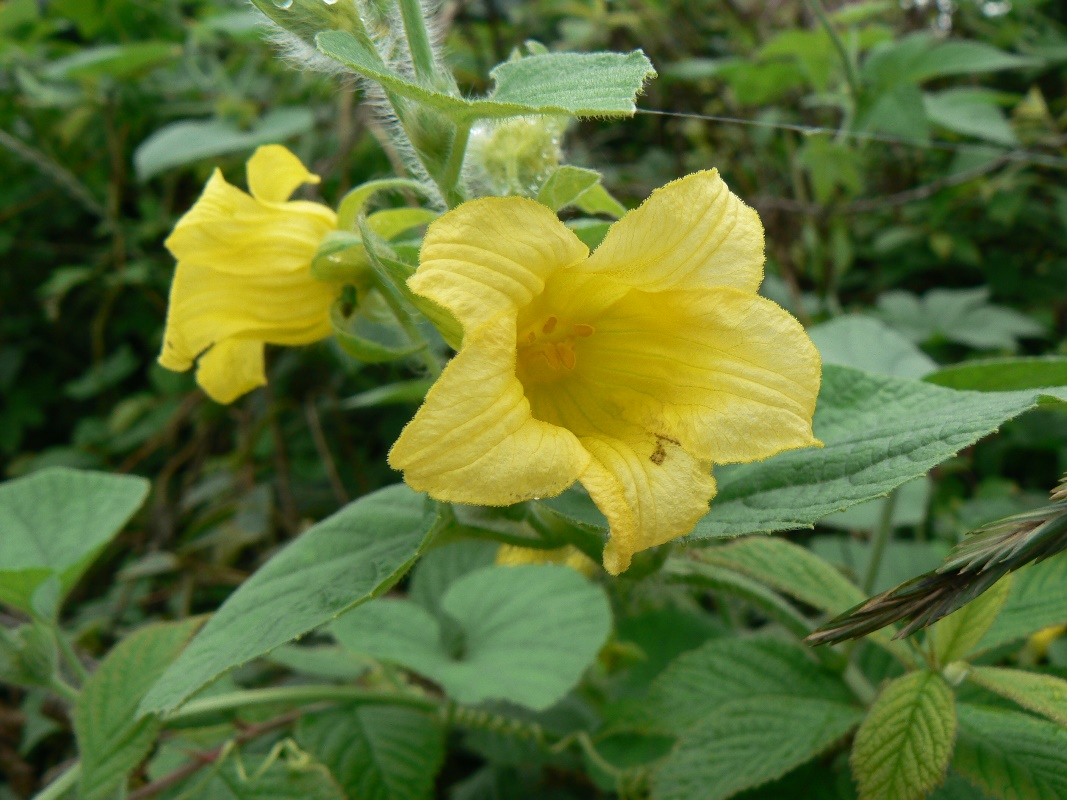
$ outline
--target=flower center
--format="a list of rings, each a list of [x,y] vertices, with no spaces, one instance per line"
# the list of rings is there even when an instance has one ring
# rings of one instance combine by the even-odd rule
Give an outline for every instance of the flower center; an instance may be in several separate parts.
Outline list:
[[[540,383],[558,380],[574,369],[577,363],[576,345],[579,340],[591,336],[595,331],[589,324],[561,322],[555,315],[550,315],[522,328],[517,332],[518,364],[522,379]]]

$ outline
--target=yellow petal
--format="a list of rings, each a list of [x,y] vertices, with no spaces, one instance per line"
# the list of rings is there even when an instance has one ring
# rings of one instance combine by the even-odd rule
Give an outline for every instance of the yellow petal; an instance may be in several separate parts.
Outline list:
[[[422,247],[419,270],[408,282],[412,290],[450,310],[469,333],[504,312],[514,312],[527,305],[544,290],[545,279],[556,271],[570,267],[586,257],[588,249],[547,207],[526,198],[484,198],[464,203],[430,225]]]
[[[198,359],[196,376],[197,382],[212,399],[223,404],[231,403],[242,395],[266,383],[264,363],[264,346],[262,342],[230,339],[218,343]]]
[[[579,479],[610,524],[610,539],[604,551],[604,567],[611,575],[618,575],[628,568],[635,553],[662,544],[689,533],[708,509],[708,503],[715,494],[716,486],[708,468],[678,445],[635,428],[625,438],[583,437],[581,442],[594,458]]]
[[[740,462],[762,459],[784,450],[819,444],[810,428],[821,377],[820,355],[800,324],[789,314],[770,301],[756,295],[725,288],[652,293],[632,292],[592,323],[597,333],[582,342],[577,365],[584,379],[612,396],[626,418],[671,436],[697,457],[717,463]]]
[[[308,272],[311,261],[327,232],[336,228],[336,215],[324,205],[307,202],[295,202],[275,207],[261,203],[227,183],[216,170],[196,204],[178,223],[165,244],[179,262],[193,262],[237,275],[255,277],[265,272]]]
[[[506,505],[533,498],[557,495],[573,483],[585,467],[589,457],[570,431],[533,419],[520,382],[515,377],[515,318],[505,314],[466,337],[462,351],[451,361],[428,394],[424,403],[390,451],[389,462],[393,468],[404,471],[404,479],[415,491],[425,491],[438,500],[483,505]]]
[[[731,193],[716,170],[694,173],[658,189],[640,206],[612,225],[604,240],[581,270],[608,276],[645,291],[660,291],[673,288],[730,287],[755,293],[762,280],[764,257],[763,229],[757,214]]]
[[[513,545],[503,544],[498,548],[495,563],[500,566],[517,566],[529,564],[562,564],[590,577],[597,570],[597,564],[578,549],[570,545],[561,548],[551,549],[530,548]]]
[[[188,369],[196,358],[210,347],[234,338],[288,345],[306,344],[330,336],[329,308],[337,292],[331,285],[313,280],[305,273],[271,272],[269,263],[261,265],[264,272],[254,278],[221,272],[194,262],[179,262],[171,290],[160,363],[166,368],[181,371]]]
[[[594,384],[580,366],[572,375],[555,382],[529,385],[527,391],[535,417],[572,430],[592,458],[579,479],[610,523],[611,538],[604,554],[604,569],[616,575],[628,568],[633,554],[689,533],[698,519],[705,514],[716,487],[707,460],[688,450],[653,418],[636,422],[640,409],[627,406],[629,398],[616,392],[614,386]]]
[[[288,200],[294,191],[303,183],[316,184],[320,182],[319,176],[309,172],[298,158],[284,146],[273,144],[259,147],[247,163],[247,177],[250,193],[255,199],[265,203],[282,203]]]

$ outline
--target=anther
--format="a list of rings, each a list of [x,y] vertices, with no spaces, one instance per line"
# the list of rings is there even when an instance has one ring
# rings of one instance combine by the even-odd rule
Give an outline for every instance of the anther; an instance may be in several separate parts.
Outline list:
[[[543,325],[542,330],[545,335],[550,334],[554,330],[556,326],[558,321],[555,316],[550,316]]]
[[[578,323],[572,326],[571,331],[572,335],[579,337],[589,337],[596,331],[591,325]]]
[[[576,362],[576,358],[574,350],[570,347],[565,345],[557,345],[557,353],[564,368],[570,370],[574,369]]]
[[[527,338],[528,342],[531,344],[535,343],[537,338],[535,331],[530,331]]]

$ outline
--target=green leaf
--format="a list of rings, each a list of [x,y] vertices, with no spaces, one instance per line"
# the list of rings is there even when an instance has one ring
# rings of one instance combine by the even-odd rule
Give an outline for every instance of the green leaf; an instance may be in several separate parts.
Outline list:
[[[636,109],[634,101],[647,79],[656,76],[651,64],[640,49],[629,53],[546,53],[504,62],[490,72],[497,86],[487,99],[470,100],[430,89],[392,70],[378,55],[353,35],[343,31],[325,31],[316,36],[316,45],[323,54],[340,62],[364,77],[378,82],[388,91],[441,111],[458,121],[536,114],[559,114],[580,117],[632,116]]]
[[[378,386],[339,401],[338,407],[345,410],[349,410],[399,404],[417,404],[421,402],[432,385],[433,380],[422,378],[407,380]]]
[[[352,314],[346,317],[343,312],[341,301],[335,301],[330,308],[330,320],[334,337],[340,347],[351,356],[366,363],[383,363],[404,358],[410,356],[426,347],[426,342],[411,342],[404,331],[395,323],[390,325],[372,318],[357,307]]]
[[[314,116],[308,108],[274,108],[245,131],[230,122],[218,119],[206,120],[182,120],[171,123],[155,131],[138,146],[133,157],[138,179],[144,181],[164,171],[209,158],[252,150],[259,145],[280,142],[311,130],[314,125]]]
[[[940,620],[931,627],[929,634],[932,637],[936,663],[943,666],[966,657],[982,639],[993,623],[1006,601],[1013,581],[1013,576],[1008,574],[976,599]]]
[[[685,733],[670,756],[652,776],[652,800],[723,800],[741,791],[780,777],[790,770],[816,757],[845,737],[861,718],[862,712],[856,707],[824,700],[782,696],[767,696],[730,701]]]
[[[207,779],[187,792],[182,793],[181,797],[194,797],[198,800],[317,800],[346,800],[345,795],[324,765],[310,760],[305,753],[299,752],[290,742],[278,745],[265,757],[254,756],[243,758],[235,753],[226,758]]]
[[[714,639],[679,656],[655,679],[643,704],[642,714],[657,731],[679,735],[701,721],[715,716],[719,708],[732,700],[775,697],[784,702],[797,698],[828,701],[847,705],[853,700],[852,695],[841,679],[814,660],[809,649],[791,641],[763,636],[743,639]]]
[[[421,800],[432,796],[435,776],[444,759],[444,730],[436,718],[415,710],[382,706],[352,706],[304,717],[296,733],[299,743],[327,766],[348,796],[362,800]]]
[[[627,213],[627,208],[608,192],[601,183],[597,183],[584,192],[576,199],[575,204],[582,212],[593,215],[602,214],[618,219]]]
[[[441,684],[452,699],[468,705],[492,699],[505,700],[541,711],[559,700],[576,684],[607,638],[611,625],[611,613],[604,590],[565,566],[519,566],[515,567],[487,567],[468,573],[450,585],[441,600],[441,610],[452,624],[443,627],[433,615],[411,600],[386,600],[364,605],[333,623],[330,629],[341,644],[353,651],[405,666]]]
[[[920,378],[936,370],[938,365],[911,341],[878,319],[861,315],[848,315],[839,317],[809,328],[808,333],[821,354],[824,364],[833,364],[860,369],[873,373],[903,378]]]
[[[1067,726],[1067,681],[1056,676],[1006,668],[978,666],[971,668],[967,674],[967,679],[977,685],[1014,701],[1025,708],[1045,716],[1061,725]]]
[[[724,546],[709,548],[700,553],[701,559],[745,574],[824,612],[837,614],[866,599],[865,594],[831,565],[803,547],[782,538],[757,536],[744,538]]]
[[[944,779],[953,749],[957,725],[955,701],[951,690],[940,674],[919,670],[890,682],[879,695],[856,734],[851,761],[860,791],[860,800],[921,800]]]
[[[362,497],[306,531],[270,559],[231,595],[143,700],[141,714],[173,710],[197,690],[231,668],[238,666],[327,622],[342,613],[389,590],[411,566],[433,534],[438,512],[434,503],[400,483]]]
[[[940,92],[923,94],[923,102],[927,119],[951,131],[1011,147],[1019,145],[1019,141],[1004,114],[998,107],[999,94],[990,90],[978,88],[952,88]]]
[[[124,526],[143,502],[150,488],[149,482],[140,477],[74,470],[65,468],[50,468],[0,485],[0,601],[26,612],[54,618],[61,601],[104,547]],[[50,594],[36,605],[34,599],[39,590]]]
[[[141,699],[179,654],[203,620],[193,619],[177,623],[155,624],[142,629],[124,639],[112,649],[85,685],[74,708],[74,726],[81,758],[80,793],[82,800],[101,800],[112,797],[120,785],[124,784],[128,773],[146,757],[163,725],[154,715],[137,719],[137,708]]]
[[[819,520],[819,525],[839,530],[872,532],[877,530],[883,518],[887,503],[892,503],[890,522],[891,527],[912,527],[923,524],[931,493],[931,481],[927,478],[917,478],[898,487],[893,498],[881,498],[856,505]],[[836,546],[844,544],[840,537],[816,537],[815,541],[826,541],[830,547],[837,547],[838,552],[845,548]],[[847,549],[854,550],[860,549],[869,550],[865,542],[847,540]],[[814,552],[819,552],[818,548],[813,547]],[[912,577],[913,572],[904,578]]]
[[[1067,729],[1057,724],[1038,719],[1024,713],[960,704],[960,733],[952,766],[973,783],[998,800],[1062,800],[1067,794]]]
[[[460,540],[428,551],[419,561],[413,570],[408,592],[409,599],[419,604],[428,611],[435,614],[439,611],[442,599],[450,586],[461,577],[480,568],[494,565],[499,545],[493,542],[473,540]]]
[[[953,389],[984,391],[1001,391],[1020,390],[1067,385],[1067,356],[1035,356],[1025,357],[975,360],[942,368],[924,377],[925,381]]]
[[[1020,414],[1037,406],[1048,395],[1067,400],[1067,390],[990,393],[953,391],[918,382],[867,374],[843,367],[826,366],[815,421],[815,433],[825,444],[824,448],[787,452],[762,462],[716,469],[719,490],[709,513],[697,525],[689,540],[809,527],[828,514],[882,495],[916,477]],[[558,498],[543,502],[558,510],[582,501],[572,491]]]
[[[140,41],[118,45],[103,45],[81,48],[75,54],[50,62],[43,74],[52,80],[73,79],[95,79],[103,77],[122,79],[138,78],[147,72],[169,61],[179,58],[182,53],[181,45],[172,42],[156,41]]]
[[[1025,567],[1015,573],[1008,599],[994,622],[979,644],[978,649],[984,651],[1030,635],[1049,626],[1062,623],[1067,617],[1067,555],[1062,555]]]
[[[557,168],[545,181],[538,193],[537,200],[553,210],[558,211],[577,202],[588,190],[599,184],[601,177],[598,172],[568,165],[564,165]]]
[[[905,84],[915,85],[939,77],[996,71],[1040,64],[1037,60],[1008,53],[982,42],[959,39],[942,40],[928,32],[919,32],[901,38],[885,42],[873,49],[863,65],[861,73],[864,83],[882,88],[889,86]]]

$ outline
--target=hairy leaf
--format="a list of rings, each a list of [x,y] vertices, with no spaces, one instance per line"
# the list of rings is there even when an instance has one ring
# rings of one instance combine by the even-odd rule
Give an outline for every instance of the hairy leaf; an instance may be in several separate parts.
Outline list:
[[[967,675],[967,679],[979,686],[1008,698],[1030,710],[1043,715],[1067,727],[1067,681],[1057,676],[1006,668],[980,666],[971,668]]]
[[[1013,581],[1013,576],[1009,574],[996,583],[993,587],[968,604],[940,620],[931,627],[929,635],[933,637],[934,650],[938,665],[944,665],[967,656],[989,630],[1006,601]]]

